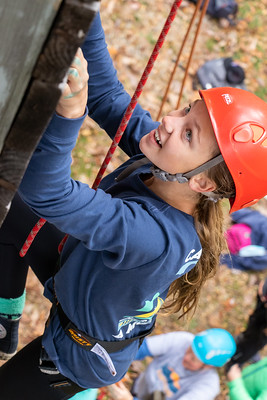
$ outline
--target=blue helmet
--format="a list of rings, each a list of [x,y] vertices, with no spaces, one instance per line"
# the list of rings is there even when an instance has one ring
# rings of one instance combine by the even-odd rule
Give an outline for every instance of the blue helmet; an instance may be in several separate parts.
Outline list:
[[[192,349],[195,354],[204,364],[211,365],[216,367],[220,367],[224,365],[234,354],[236,350],[236,344],[232,335],[227,331],[223,329],[217,328],[213,328],[201,332],[194,337],[192,344]]]

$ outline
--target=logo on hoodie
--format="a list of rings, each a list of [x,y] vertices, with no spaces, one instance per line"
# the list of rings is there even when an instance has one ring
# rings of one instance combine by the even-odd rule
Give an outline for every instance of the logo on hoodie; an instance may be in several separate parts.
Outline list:
[[[121,328],[127,327],[126,332],[124,333],[128,334],[134,329],[136,325],[144,325],[150,323],[152,319],[158,312],[162,305],[164,301],[159,296],[160,293],[156,293],[151,300],[146,300],[145,305],[141,308],[136,310],[138,313],[132,316],[126,316],[119,321],[118,326],[118,334],[112,337],[119,338],[123,338],[124,334]]]
[[[195,249],[192,249],[189,253],[185,259],[185,264],[180,268],[176,274],[177,275],[181,276],[183,275],[191,269],[192,269],[191,264],[192,265],[195,265],[200,258],[202,253],[202,249],[197,252],[196,253]],[[189,268],[190,266],[191,268]]]

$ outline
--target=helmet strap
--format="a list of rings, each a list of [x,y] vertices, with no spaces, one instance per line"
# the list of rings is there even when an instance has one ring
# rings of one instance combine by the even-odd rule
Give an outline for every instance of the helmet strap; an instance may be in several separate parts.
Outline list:
[[[223,157],[220,153],[219,155],[213,158],[205,163],[194,169],[186,173],[181,173],[171,174],[158,168],[159,167],[153,166],[151,167],[151,171],[154,176],[164,181],[177,181],[180,183],[184,183],[188,182],[191,177],[196,175],[207,170],[216,165],[224,161]]]
[[[150,169],[153,175],[163,181],[168,181],[172,182],[177,181],[180,183],[184,183],[188,182],[191,177],[209,169],[214,166],[224,161],[224,160],[221,154],[218,155],[205,163],[194,169],[186,173],[181,173],[171,174],[159,168],[154,165],[152,165]],[[134,162],[127,167],[117,176],[116,181],[120,181],[127,177],[134,171],[143,165],[150,163],[148,158],[144,157]],[[219,200],[213,197],[211,192],[207,193],[207,195],[211,200],[215,201]]]

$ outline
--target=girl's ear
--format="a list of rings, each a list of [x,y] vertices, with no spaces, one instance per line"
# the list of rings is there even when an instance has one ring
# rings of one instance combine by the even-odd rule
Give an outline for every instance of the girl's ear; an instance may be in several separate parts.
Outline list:
[[[204,192],[211,192],[215,190],[216,189],[216,185],[211,179],[207,177],[205,173],[202,172],[202,173],[196,175],[190,178],[189,183],[188,181],[189,186],[191,189],[192,190],[199,193]]]

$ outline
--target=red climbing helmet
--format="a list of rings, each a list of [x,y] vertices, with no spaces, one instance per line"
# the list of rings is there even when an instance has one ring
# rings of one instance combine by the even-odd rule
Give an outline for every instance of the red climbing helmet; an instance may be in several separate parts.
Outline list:
[[[234,199],[230,199],[231,208],[230,212],[252,205],[267,194],[267,104],[255,95],[245,90],[229,87],[220,87],[206,90],[200,90],[200,94],[206,104],[216,137],[220,150],[234,181],[236,190],[236,195]]]

